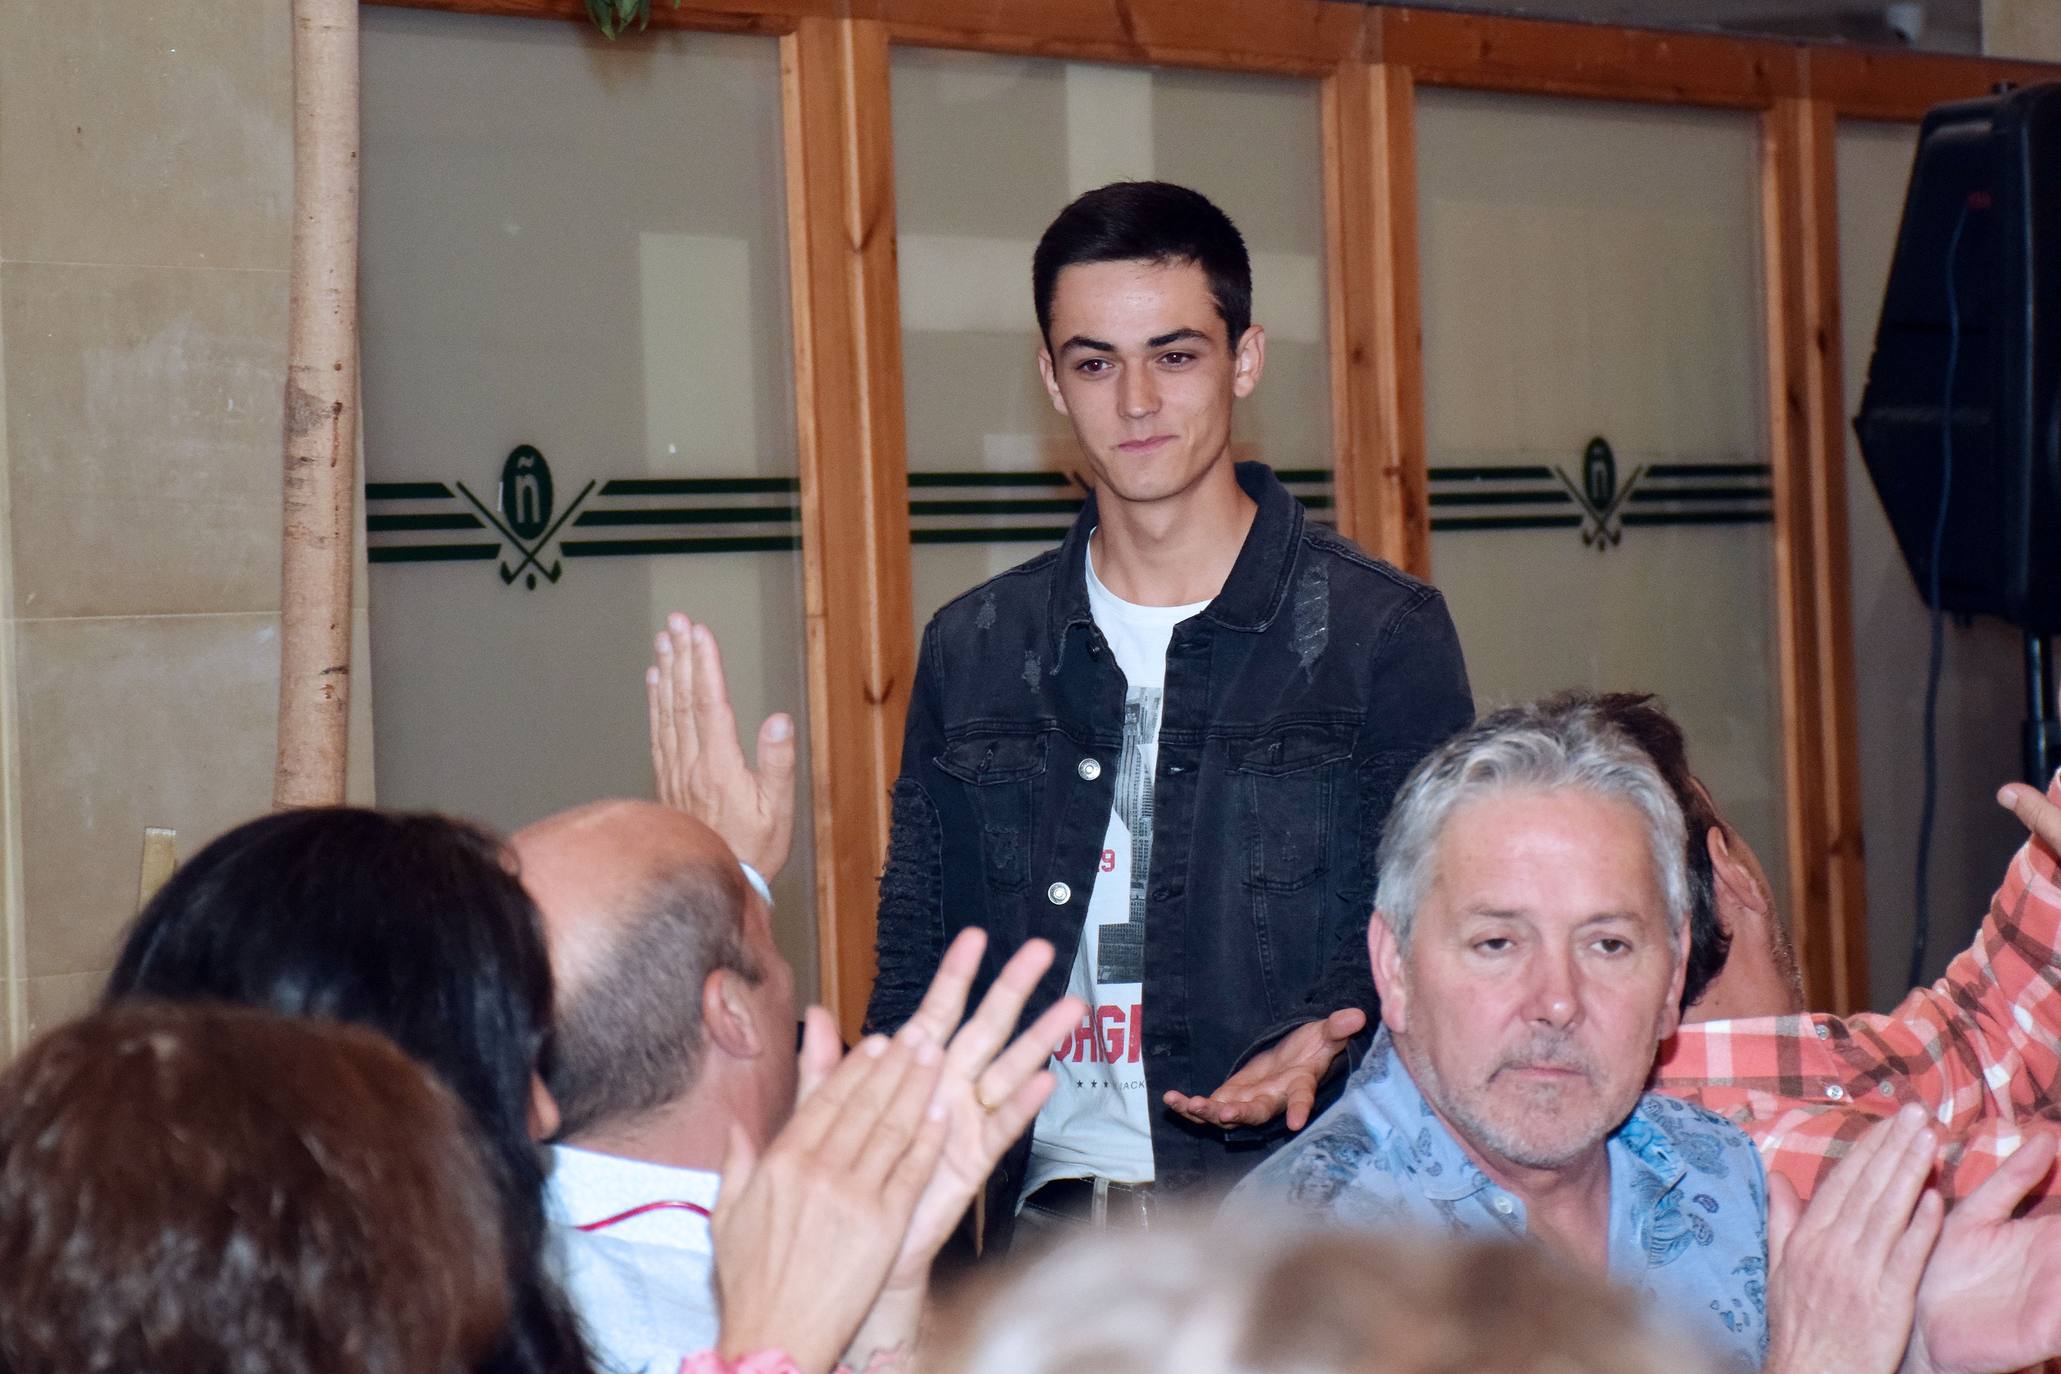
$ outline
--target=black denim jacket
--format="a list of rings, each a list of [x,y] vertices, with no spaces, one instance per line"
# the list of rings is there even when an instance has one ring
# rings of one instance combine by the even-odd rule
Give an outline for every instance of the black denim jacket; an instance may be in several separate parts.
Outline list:
[[[1169,645],[1159,739],[1144,957],[1143,1050],[1158,1190],[1228,1187],[1284,1137],[1279,1129],[1240,1140],[1188,1123],[1158,1104],[1162,1091],[1212,1092],[1246,1056],[1296,1024],[1350,1005],[1377,1012],[1365,943],[1379,833],[1401,780],[1425,752],[1469,722],[1473,709],[1458,641],[1440,594],[1315,524],[1264,465],[1240,463],[1236,476],[1259,510],[1223,589],[1204,611],[1175,628]],[[1110,815],[1121,747],[1126,681],[1093,622],[1085,582],[1086,543],[1098,517],[1092,497],[1063,544],[953,600],[926,627],[914,684],[878,911],[878,974],[868,1012],[869,1029],[892,1030],[912,1015],[952,932],[980,924],[991,936],[976,999],[1010,953],[1034,935],[1050,940],[1059,954],[1025,1013],[1033,1017],[1065,992]],[[1007,1229],[1028,1148],[1021,1143],[990,1182],[989,1239]]]

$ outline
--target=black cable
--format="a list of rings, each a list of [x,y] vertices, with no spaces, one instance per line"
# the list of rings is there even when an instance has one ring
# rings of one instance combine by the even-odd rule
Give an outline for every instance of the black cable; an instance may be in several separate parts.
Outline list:
[[[1956,283],[1958,250],[1972,205],[1972,198],[1963,202],[1948,244],[1945,277],[1947,301],[1948,338],[1941,437],[1942,461],[1939,505],[1934,526],[1928,570],[1928,604],[1930,612],[1930,648],[1923,721],[1923,790],[1915,873],[1915,927],[1907,982],[1911,987],[1921,983],[1929,939],[1929,858],[1936,807],[1937,773],[1936,706],[1943,670],[1944,647],[1941,569],[1951,490],[1953,459],[1954,400],[1960,349],[1960,315]]]

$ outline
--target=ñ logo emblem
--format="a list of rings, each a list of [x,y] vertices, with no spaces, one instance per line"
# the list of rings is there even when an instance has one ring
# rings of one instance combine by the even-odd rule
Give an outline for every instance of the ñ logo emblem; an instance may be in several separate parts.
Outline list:
[[[554,488],[550,468],[540,449],[525,443],[512,450],[504,461],[497,489],[498,515],[460,482],[457,489],[512,548],[497,565],[504,584],[512,584],[518,576],[524,577],[526,589],[535,590],[539,573],[554,584],[562,574],[562,563],[554,557],[547,566],[541,557],[552,539],[582,504],[596,485],[591,479],[553,521]]]
[[[1619,514],[1624,503],[1646,472],[1644,464],[1636,468],[1620,488],[1618,482],[1615,456],[1607,440],[1599,436],[1591,440],[1585,449],[1582,468],[1582,481],[1578,484],[1556,465],[1553,472],[1584,512],[1582,538],[1584,545],[1602,552],[1617,545],[1622,539],[1623,524]]]

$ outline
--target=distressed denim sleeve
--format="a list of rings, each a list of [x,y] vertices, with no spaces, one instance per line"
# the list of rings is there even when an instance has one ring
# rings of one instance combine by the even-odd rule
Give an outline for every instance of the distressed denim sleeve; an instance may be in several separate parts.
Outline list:
[[[1405,778],[1427,753],[1473,721],[1473,702],[1456,630],[1441,595],[1430,590],[1397,617],[1377,646],[1361,735],[1355,750],[1359,791],[1359,828],[1354,866],[1365,886],[1364,909],[1372,914],[1377,848],[1389,812]],[[1352,921],[1297,1014],[1270,1027],[1257,1038],[1240,1063],[1296,1027],[1346,1007],[1362,1007],[1369,1015],[1368,1031],[1354,1041],[1352,1059],[1357,1060],[1378,1021],[1378,999],[1371,976],[1363,922]]]
[[[876,927],[876,976],[865,1020],[866,1032],[893,1033],[914,1013],[941,960],[944,947],[942,903],[942,835],[937,807],[925,784],[935,776],[928,765],[942,747],[942,729],[936,696],[937,672],[934,625],[924,635],[905,731],[901,771],[892,789],[889,847],[881,878]]]

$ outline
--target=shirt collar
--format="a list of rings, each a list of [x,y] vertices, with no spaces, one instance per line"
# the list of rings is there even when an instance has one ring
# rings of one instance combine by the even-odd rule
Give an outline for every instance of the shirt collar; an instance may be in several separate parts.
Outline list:
[[[1418,1191],[1434,1201],[1458,1201],[1495,1186],[1429,1106],[1393,1044],[1389,1031],[1382,1027],[1356,1074],[1364,1113],[1397,1133],[1401,1146],[1393,1163]]]
[[[713,1172],[665,1165],[556,1144],[550,1149],[552,1163],[548,1189],[554,1220],[575,1227],[591,1224],[655,1201],[689,1202],[713,1210],[720,1189],[721,1176]],[[668,1209],[636,1218],[639,1235],[661,1240],[667,1233],[699,1239],[707,1236],[707,1221],[686,1210]]]
[[[1271,624],[1283,604],[1294,565],[1295,545],[1302,531],[1305,511],[1264,463],[1242,462],[1235,464],[1236,480],[1259,508],[1225,584],[1200,615],[1234,631],[1263,632]],[[1093,623],[1086,582],[1088,540],[1098,521],[1096,500],[1092,491],[1059,550],[1060,584],[1050,606],[1049,633],[1056,647],[1052,672],[1058,672],[1070,633],[1076,627]]]

